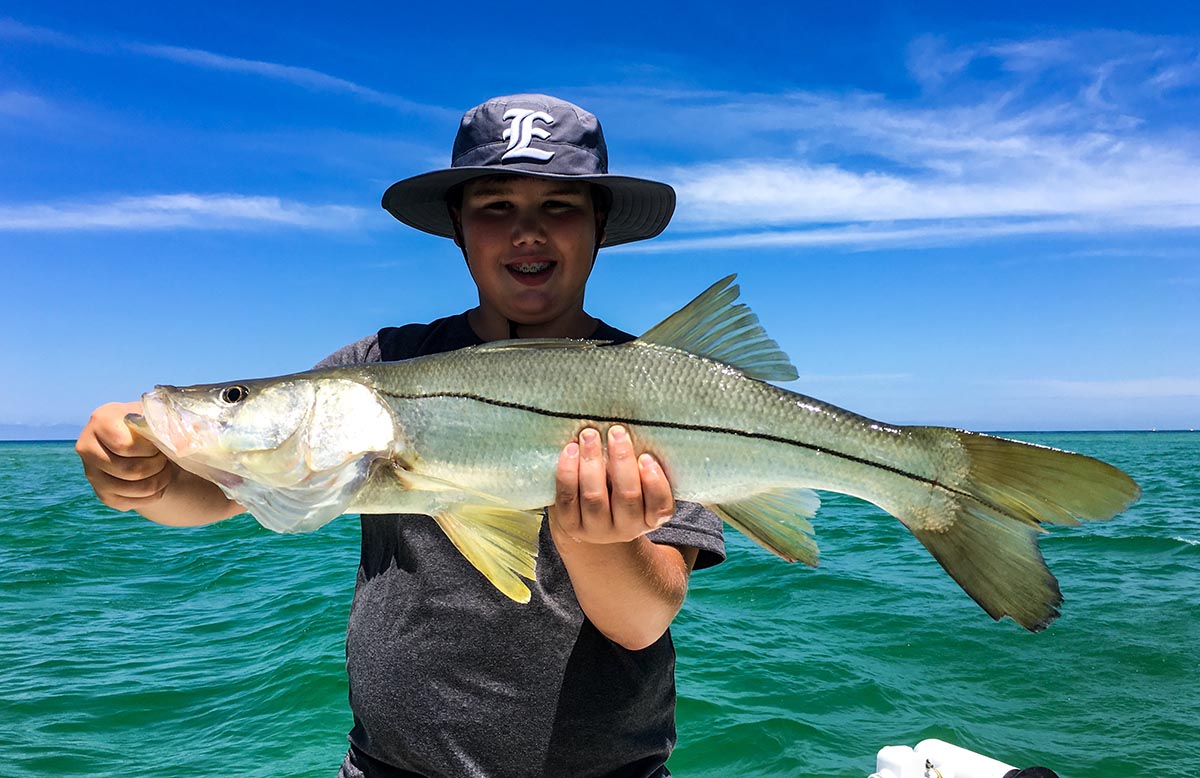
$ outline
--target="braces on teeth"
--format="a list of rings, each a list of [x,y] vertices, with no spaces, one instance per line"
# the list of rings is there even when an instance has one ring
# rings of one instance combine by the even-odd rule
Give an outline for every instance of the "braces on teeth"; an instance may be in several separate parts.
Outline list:
[[[537,273],[550,267],[551,263],[547,262],[539,262],[537,263],[528,263],[516,264],[510,267],[522,273]]]

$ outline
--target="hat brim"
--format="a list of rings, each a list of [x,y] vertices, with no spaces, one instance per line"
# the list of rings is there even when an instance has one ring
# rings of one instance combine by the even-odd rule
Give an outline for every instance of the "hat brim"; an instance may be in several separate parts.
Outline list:
[[[649,180],[609,174],[575,175],[536,173],[513,168],[499,169],[495,166],[449,168],[419,175],[396,182],[383,195],[382,206],[400,221],[419,230],[442,237],[454,238],[454,228],[444,199],[447,191],[457,185],[476,178],[498,175],[516,175],[540,178],[586,181],[605,187],[611,192],[612,200],[601,248],[656,237],[669,223],[675,207],[675,192],[669,185]]]

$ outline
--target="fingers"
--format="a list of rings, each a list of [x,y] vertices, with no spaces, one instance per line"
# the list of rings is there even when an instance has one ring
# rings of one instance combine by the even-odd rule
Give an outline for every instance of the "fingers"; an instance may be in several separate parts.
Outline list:
[[[552,514],[555,523],[577,540],[582,531],[581,518],[579,506],[579,443],[571,440],[560,454],[556,474],[556,499]]]
[[[578,442],[571,442],[561,453],[558,465],[554,517],[559,527],[576,539],[590,542],[607,543],[628,541],[666,523],[674,513],[674,502],[669,482],[655,458],[647,453],[638,458],[627,430],[622,425],[615,425],[608,430],[607,458],[598,432],[591,428],[581,431]]]
[[[124,511],[133,510],[153,504],[162,498],[173,479],[173,466],[165,461],[162,469],[150,477],[136,480],[127,480],[101,472],[88,472],[85,468],[85,474],[101,502],[117,510]]]
[[[633,533],[640,534],[648,530],[659,528],[674,515],[674,500],[670,485],[661,467],[652,454],[644,453],[638,458],[632,440],[624,426],[614,425],[609,429],[608,444],[608,476],[611,489],[610,502],[613,525],[623,534]]]
[[[584,527],[602,536],[612,532],[612,515],[610,509],[608,487],[608,476],[600,434],[594,429],[589,428],[582,431],[579,436],[580,451],[579,468],[579,497],[581,520]]]
[[[608,473],[611,483],[611,515],[614,528],[644,532],[649,528],[655,527],[646,513],[640,467],[631,441],[624,427],[615,424],[608,431]]]
[[[151,441],[135,433],[125,422],[125,417],[132,413],[142,413],[142,406],[140,402],[130,403],[108,403],[95,410],[84,429],[84,434],[91,433],[104,448],[118,455],[126,457],[139,457],[152,456],[159,452]]]
[[[653,528],[660,527],[669,521],[675,512],[675,504],[671,486],[664,473],[661,466],[653,456],[647,453],[641,455],[638,460],[643,496],[646,524]]]
[[[75,447],[83,465],[85,475],[102,502],[118,510],[131,510],[158,500],[169,485],[175,473],[174,467],[151,442],[133,433],[123,420],[127,413],[140,411],[140,403],[111,403],[96,410],[81,433]]]

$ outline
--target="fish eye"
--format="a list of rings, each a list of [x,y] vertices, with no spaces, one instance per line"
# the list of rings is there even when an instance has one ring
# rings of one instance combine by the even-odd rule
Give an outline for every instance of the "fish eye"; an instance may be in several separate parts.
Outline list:
[[[249,395],[249,391],[246,387],[239,385],[234,385],[223,388],[219,396],[223,402],[230,405],[237,404],[245,400]]]

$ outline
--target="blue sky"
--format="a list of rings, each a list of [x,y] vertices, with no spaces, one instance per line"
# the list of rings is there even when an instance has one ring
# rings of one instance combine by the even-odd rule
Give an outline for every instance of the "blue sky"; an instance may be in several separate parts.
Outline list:
[[[340,5],[321,9],[292,4],[9,3],[0,12],[0,291],[0,436],[68,436],[103,401],[134,398],[157,383],[207,382],[304,370],[337,347],[386,325],[427,320],[472,306],[475,292],[453,244],[403,227],[378,206],[383,189],[399,178],[444,166],[461,112],[492,95],[534,91],[561,95],[597,113],[604,125],[614,171],[668,181],[680,194],[675,221],[658,240],[603,251],[589,289],[589,311],[626,330],[643,331],[729,271],[739,273],[744,298],[800,369],[793,389],[884,420],[987,429],[1200,428],[1200,14],[1181,4],[854,4],[849,10],[808,3],[707,4],[589,3],[575,9],[534,4]]]

